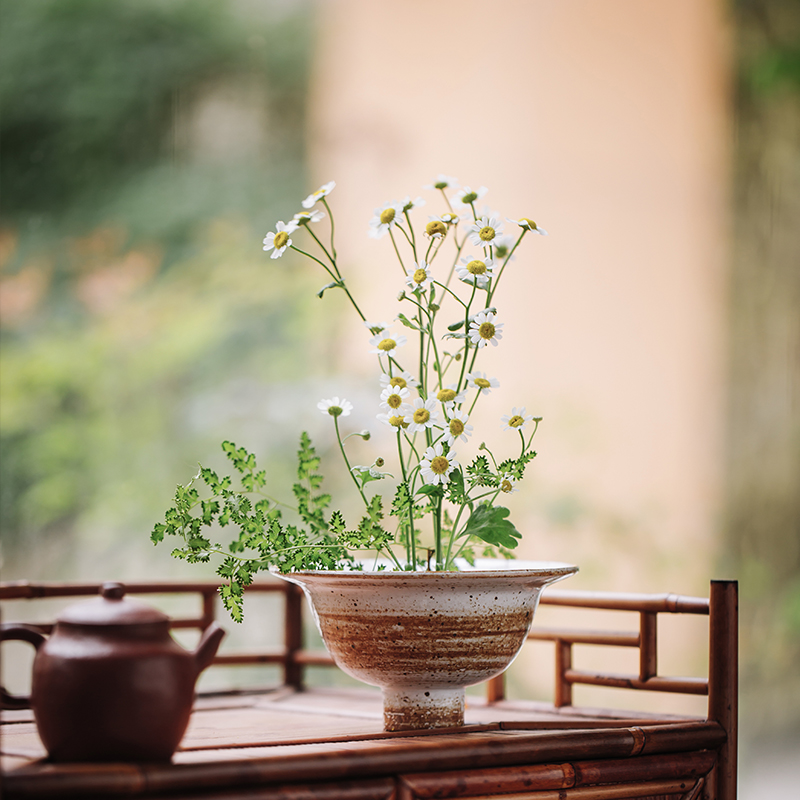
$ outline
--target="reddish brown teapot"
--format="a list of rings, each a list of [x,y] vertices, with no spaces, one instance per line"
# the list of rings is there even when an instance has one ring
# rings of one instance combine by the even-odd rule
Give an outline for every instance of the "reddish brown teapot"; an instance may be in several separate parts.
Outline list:
[[[126,597],[123,584],[105,583],[98,598],[72,605],[61,614],[49,639],[28,625],[2,624],[0,638],[25,640],[36,646],[30,702],[39,732],[52,761],[169,760],[187,728],[193,701],[195,683],[201,671],[210,664],[225,633],[215,622],[206,629],[194,653],[182,649],[169,634],[169,618],[158,610]]]

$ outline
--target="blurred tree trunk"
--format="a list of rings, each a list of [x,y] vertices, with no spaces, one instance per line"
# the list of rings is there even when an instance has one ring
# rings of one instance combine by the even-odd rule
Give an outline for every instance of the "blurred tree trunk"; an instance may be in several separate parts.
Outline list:
[[[737,70],[735,135],[733,260],[731,282],[731,332],[726,535],[727,554],[742,580],[742,677],[744,709],[757,729],[776,722],[782,727],[800,726],[800,527],[800,2],[796,0],[739,0],[734,4]]]

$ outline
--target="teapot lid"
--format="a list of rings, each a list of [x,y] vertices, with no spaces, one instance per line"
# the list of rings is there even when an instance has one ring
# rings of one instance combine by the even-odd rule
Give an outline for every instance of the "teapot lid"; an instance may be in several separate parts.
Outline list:
[[[57,622],[80,625],[128,625],[162,623],[169,621],[169,617],[156,609],[133,599],[125,598],[125,586],[117,582],[106,582],[101,587],[99,597],[71,605],[64,610],[58,618]]]

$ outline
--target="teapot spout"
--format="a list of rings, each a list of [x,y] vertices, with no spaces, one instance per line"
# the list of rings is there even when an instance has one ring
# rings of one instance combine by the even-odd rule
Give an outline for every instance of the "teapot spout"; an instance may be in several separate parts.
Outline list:
[[[198,674],[210,665],[218,649],[221,642],[225,635],[224,629],[217,622],[212,622],[205,630],[196,649],[193,654]]]

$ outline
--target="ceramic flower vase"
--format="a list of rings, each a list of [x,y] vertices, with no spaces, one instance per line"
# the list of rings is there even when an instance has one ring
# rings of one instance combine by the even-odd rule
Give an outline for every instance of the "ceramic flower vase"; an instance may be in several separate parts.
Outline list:
[[[342,571],[305,571],[278,576],[301,586],[307,595],[324,642],[337,665],[347,674],[383,690],[385,731],[395,731],[464,725],[465,687],[485,681],[503,672],[517,656],[528,634],[543,587],[576,573],[577,567],[557,562],[480,561],[457,572]]]

